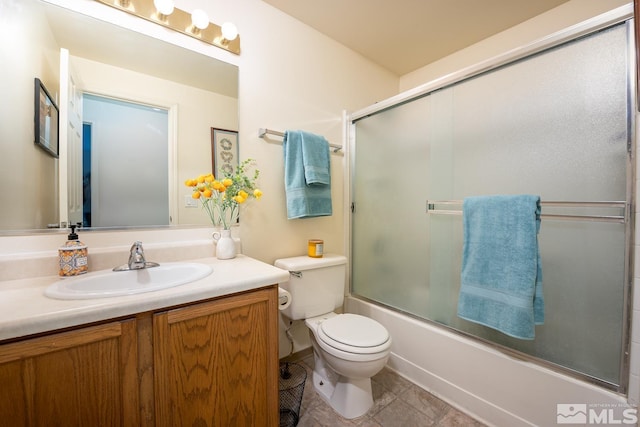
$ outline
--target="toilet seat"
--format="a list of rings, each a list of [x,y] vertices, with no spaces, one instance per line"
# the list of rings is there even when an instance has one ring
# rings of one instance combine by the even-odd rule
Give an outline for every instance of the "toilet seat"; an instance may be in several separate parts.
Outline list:
[[[346,352],[358,354],[372,354],[384,352],[390,348],[391,342],[389,333],[382,325],[374,320],[367,317],[355,314],[340,314],[322,321],[317,328],[317,338],[330,347]]]

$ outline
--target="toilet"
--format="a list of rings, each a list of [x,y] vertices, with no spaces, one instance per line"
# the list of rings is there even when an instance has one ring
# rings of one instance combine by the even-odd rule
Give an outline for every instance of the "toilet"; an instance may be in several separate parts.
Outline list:
[[[384,326],[372,319],[356,314],[338,314],[332,311],[343,305],[347,258],[343,256],[326,254],[321,258],[314,258],[306,256],[279,259],[275,261],[275,266],[290,271],[290,281],[278,285],[291,294],[291,304],[280,312],[292,320],[304,320],[309,330],[314,356],[313,384],[315,389],[328,404],[344,418],[351,419],[364,415],[373,404],[371,378],[384,367],[390,354],[391,338]]]

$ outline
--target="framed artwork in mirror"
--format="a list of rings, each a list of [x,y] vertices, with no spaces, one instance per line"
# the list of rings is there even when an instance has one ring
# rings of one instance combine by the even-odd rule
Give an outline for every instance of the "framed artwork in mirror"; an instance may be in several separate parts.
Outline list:
[[[220,179],[235,173],[239,164],[238,132],[230,130],[211,127],[212,159],[212,171],[216,179]]]
[[[58,108],[53,99],[39,78],[35,78],[35,88],[34,123],[35,127],[34,132],[34,142],[53,157],[58,158],[59,146],[59,113]]]

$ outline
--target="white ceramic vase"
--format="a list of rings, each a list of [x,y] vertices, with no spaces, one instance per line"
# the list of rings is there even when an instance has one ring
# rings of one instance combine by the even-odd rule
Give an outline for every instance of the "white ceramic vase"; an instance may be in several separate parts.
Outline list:
[[[237,253],[236,245],[234,240],[231,236],[231,229],[222,229],[213,233],[213,238],[216,243],[216,258],[223,260],[224,259],[232,259],[236,257]]]

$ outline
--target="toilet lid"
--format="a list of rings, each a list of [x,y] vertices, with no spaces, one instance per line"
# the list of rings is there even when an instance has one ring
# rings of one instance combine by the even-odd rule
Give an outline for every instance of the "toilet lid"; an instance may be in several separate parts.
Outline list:
[[[360,315],[352,314],[343,314],[328,319],[322,322],[319,327],[326,336],[332,340],[347,346],[363,348],[376,347],[386,343],[389,339],[389,333],[383,326],[374,320]]]

